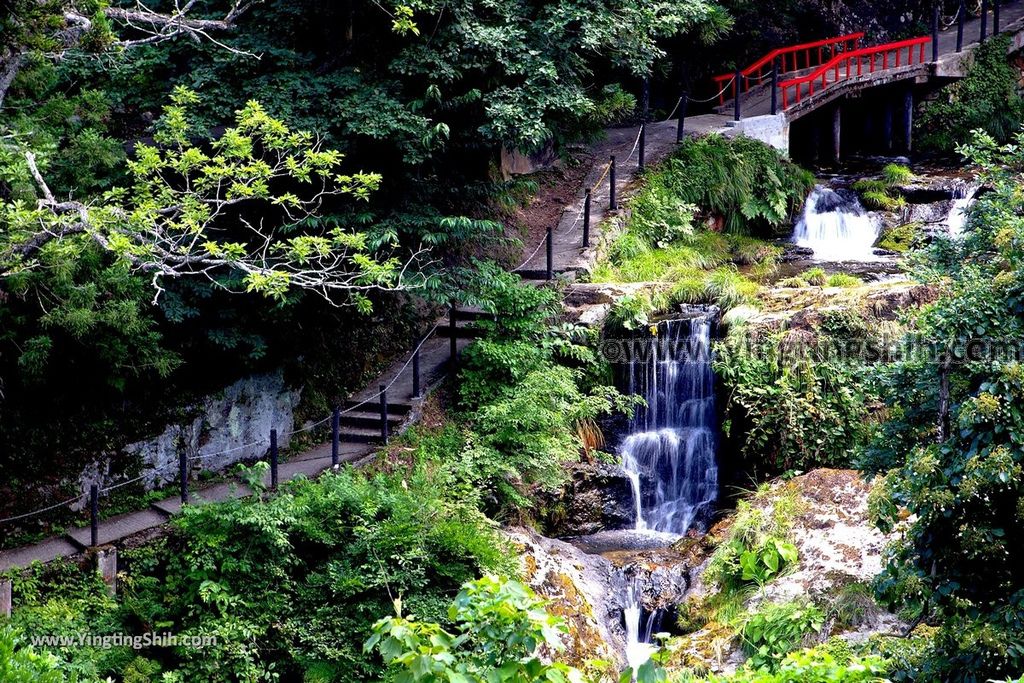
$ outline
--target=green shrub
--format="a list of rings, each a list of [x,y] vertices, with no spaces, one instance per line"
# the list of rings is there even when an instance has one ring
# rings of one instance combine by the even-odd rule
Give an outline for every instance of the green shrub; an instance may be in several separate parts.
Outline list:
[[[837,273],[828,276],[826,283],[827,287],[842,287],[840,288],[856,287],[864,284],[861,279],[853,275],[842,273]]]
[[[832,655],[820,648],[797,650],[786,656],[774,671],[767,669],[757,669],[749,665],[729,676],[713,676],[708,679],[709,683],[874,683],[885,680],[886,668],[884,660],[876,656],[854,657],[846,661],[839,661]]]
[[[776,285],[783,288],[804,288],[809,286],[809,284],[804,278],[797,276],[781,279]]]
[[[1024,104],[1018,91],[1019,73],[1008,57],[1010,38],[1006,35],[993,37],[974,52],[973,61],[965,77],[946,87],[939,98],[924,103],[915,122],[914,138],[922,150],[952,154],[960,144],[970,140],[972,131],[981,129],[1001,143],[1008,142],[1019,129],[1024,118]]]
[[[797,548],[788,540],[792,519],[801,503],[797,494],[793,491],[785,489],[774,494],[769,505],[753,506],[749,501],[740,501],[727,537],[713,552],[705,577],[725,591],[734,591],[750,584],[763,585],[790,567],[794,566],[798,560]],[[766,497],[770,490],[766,488],[757,495]]]
[[[800,277],[810,285],[815,286],[823,286],[826,284],[828,277],[823,268],[819,267],[814,267],[805,271]]]
[[[542,652],[563,649],[560,636],[569,632],[563,620],[546,613],[544,603],[526,586],[514,581],[500,580],[489,576],[464,585],[449,609],[449,620],[455,628],[448,630],[441,624],[399,615],[378,620],[363,648],[378,652],[392,675],[385,680],[428,683],[486,681],[490,683],[526,683],[532,681],[583,681],[581,672],[559,663],[552,663]]]
[[[824,613],[810,602],[798,602],[780,604],[768,603],[763,605],[745,621],[740,633],[744,649],[750,657],[749,666],[753,669],[777,670],[784,657],[801,645],[810,634],[820,632],[824,622]]]
[[[792,469],[807,470],[817,466],[847,467],[856,449],[871,434],[868,414],[869,394],[862,380],[862,363],[817,356],[817,350],[803,337],[790,338],[783,332],[747,339],[745,330],[736,328],[725,341],[717,343],[714,367],[727,392],[725,408],[727,417],[723,430],[727,438],[735,440],[738,451],[756,467],[779,473]],[[844,344],[869,342],[869,337],[851,338],[845,335],[836,340]]]
[[[7,683],[63,683],[67,680],[60,670],[60,661],[52,654],[37,652],[27,641],[25,636],[8,625],[0,625],[0,681]]]

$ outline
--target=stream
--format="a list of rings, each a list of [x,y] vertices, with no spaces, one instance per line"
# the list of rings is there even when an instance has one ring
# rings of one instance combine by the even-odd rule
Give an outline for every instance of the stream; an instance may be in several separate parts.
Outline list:
[[[619,374],[619,389],[646,400],[616,439],[622,470],[630,485],[618,495],[625,511],[632,510],[632,527],[604,530],[592,535],[569,539],[581,551],[609,558],[619,575],[617,602],[622,606],[621,625],[626,636],[625,660],[634,671],[651,657],[653,636],[674,619],[674,606],[690,587],[690,569],[676,549],[679,540],[703,532],[714,516],[719,495],[718,449],[720,433],[711,350],[721,312],[714,306],[687,306],[635,339],[634,355]],[[853,273],[871,282],[903,277],[898,255],[878,249],[876,245],[885,228],[912,222],[929,238],[942,234],[957,239],[966,229],[966,212],[978,196],[979,186],[951,172],[931,171],[898,190],[907,203],[896,212],[868,211],[851,185],[860,177],[875,175],[885,160],[878,161],[873,173],[825,177],[810,193],[786,245],[796,256],[786,259],[780,278],[817,266],[829,272]],[[670,598],[662,593],[676,591]]]

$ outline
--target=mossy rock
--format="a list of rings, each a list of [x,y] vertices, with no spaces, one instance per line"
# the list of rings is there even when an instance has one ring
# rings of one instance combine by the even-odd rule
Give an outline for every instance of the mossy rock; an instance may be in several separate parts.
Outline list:
[[[922,227],[920,223],[912,222],[884,228],[875,246],[885,250],[900,253],[906,252],[917,243],[922,234]]]

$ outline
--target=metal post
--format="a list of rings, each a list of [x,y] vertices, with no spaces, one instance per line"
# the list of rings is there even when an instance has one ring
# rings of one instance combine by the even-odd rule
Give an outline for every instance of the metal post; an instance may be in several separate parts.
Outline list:
[[[546,280],[552,280],[553,276],[553,229],[549,224],[546,234]]]
[[[270,436],[270,458],[271,488],[276,490],[278,486],[278,460],[279,456],[278,447],[278,435],[276,429],[271,429]]]
[[[989,4],[988,0],[982,0],[981,7],[980,41],[982,43],[987,39],[988,29],[988,20]]]
[[[683,142],[685,121],[687,111],[687,107],[689,99],[688,92],[684,90],[681,97],[678,121],[677,122],[677,127],[676,142],[679,143]]]
[[[90,529],[91,533],[90,537],[91,541],[90,546],[94,547],[98,546],[98,508],[99,490],[97,484],[92,484],[90,488]]]
[[[610,159],[609,176],[609,209],[613,211],[617,210],[616,191],[616,159],[615,155],[611,155]]]
[[[422,394],[421,385],[420,348],[417,348],[412,359],[413,377],[413,399],[419,399]]]
[[[992,32],[993,36],[1000,34],[1000,12],[1001,0],[993,0],[993,27]]]
[[[340,409],[336,406],[332,412],[332,445],[331,454],[332,466],[337,466],[340,461],[339,453],[340,449]]]
[[[932,61],[936,63],[939,59],[939,41],[940,19],[940,6],[936,5],[933,12],[932,29]]]
[[[386,391],[386,386],[382,384],[380,387],[380,405],[381,427],[381,433],[382,441],[386,446],[389,441],[388,408],[387,396]]]
[[[962,52],[963,46],[966,12],[966,5],[964,0],[961,0],[957,17],[957,35],[956,52],[958,53]]]
[[[457,343],[457,310],[454,303],[449,307],[449,325],[450,347],[450,353],[449,358],[451,371],[453,375],[457,372],[457,356],[458,352]]]
[[[189,503],[188,476],[188,461],[185,449],[182,444],[179,448],[179,470],[180,492],[180,500],[182,505]]]
[[[773,63],[771,83],[771,114],[775,116],[778,112],[778,93],[779,71],[779,67],[777,59],[772,62]]]
[[[740,68],[737,68],[735,72],[735,86],[734,90],[735,94],[734,105],[734,121],[741,121],[741,100],[740,98],[742,89],[741,85],[742,79],[742,73]]]
[[[645,168],[646,144],[646,122],[642,122],[640,129],[638,147],[638,170],[642,172]]]
[[[591,189],[587,188],[585,191],[583,223],[583,247],[590,247],[591,198]]]

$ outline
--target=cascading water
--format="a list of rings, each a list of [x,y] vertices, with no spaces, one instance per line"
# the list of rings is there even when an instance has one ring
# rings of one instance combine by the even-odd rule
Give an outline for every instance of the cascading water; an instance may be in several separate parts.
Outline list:
[[[716,456],[718,429],[714,395],[714,377],[711,366],[711,340],[717,308],[695,310],[692,317],[663,322],[656,327],[657,333],[646,347],[645,357],[634,359],[628,370],[628,392],[646,398],[646,406],[638,409],[630,424],[630,431],[620,446],[624,470],[631,480],[636,514],[635,529],[647,535],[663,535],[673,540],[709,514],[717,497],[718,475]],[[642,606],[642,581],[638,573],[627,577],[623,616],[627,634],[626,660],[634,672],[649,659],[654,647],[649,643],[661,619],[661,611],[646,612]]]
[[[645,611],[642,606],[642,583],[638,573],[632,577],[627,577],[627,594],[626,605],[624,609],[624,618],[627,639],[626,658],[627,663],[635,673],[638,668],[649,660],[655,648],[651,643],[652,637],[660,625],[662,614],[661,610]]]
[[[836,261],[873,261],[877,259],[873,252],[873,246],[878,238],[881,225],[877,218],[866,211],[854,193],[839,192],[833,189],[817,185],[806,201],[802,216],[796,226],[793,239],[798,246],[813,249],[815,260]]]
[[[658,335],[652,339],[646,359],[636,360],[629,367],[629,392],[644,396],[647,405],[637,410],[630,426],[630,432],[620,446],[624,469],[633,483],[637,530],[683,535],[696,520],[709,513],[717,495],[717,420],[714,397],[714,376],[711,368],[710,345],[714,311],[704,311],[695,317],[664,322],[657,327]]]
[[[979,187],[977,183],[960,182],[954,187],[952,207],[946,221],[946,225],[949,235],[954,238],[961,236],[966,225],[970,208],[975,202]]]

